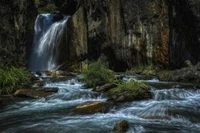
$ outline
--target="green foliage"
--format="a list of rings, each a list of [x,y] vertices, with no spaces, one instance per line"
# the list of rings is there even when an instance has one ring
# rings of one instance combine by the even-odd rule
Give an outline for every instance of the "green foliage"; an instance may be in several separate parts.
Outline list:
[[[115,81],[115,77],[114,73],[99,61],[95,62],[94,62],[89,65],[87,70],[83,71],[82,75],[83,77],[83,82],[89,87],[93,87],[101,85],[108,83],[113,83]]]
[[[57,10],[57,6],[56,8],[55,4],[47,4],[46,6],[39,8],[39,12],[40,14],[45,13],[51,13]]]
[[[8,68],[0,66],[0,94],[8,94],[12,93],[18,89],[19,88],[26,84],[30,83],[31,75],[31,73],[26,70],[22,68],[10,67]]]
[[[137,82],[137,81],[132,80],[128,82],[123,82],[118,85],[117,87],[110,90],[112,94],[113,93],[120,93],[124,91],[128,91],[129,92],[135,97],[140,97],[146,92],[144,91],[150,87],[146,84],[141,82]]]

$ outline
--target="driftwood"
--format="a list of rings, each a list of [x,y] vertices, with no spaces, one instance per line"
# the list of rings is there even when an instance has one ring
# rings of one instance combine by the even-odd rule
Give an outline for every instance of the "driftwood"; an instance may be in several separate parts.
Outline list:
[[[58,70],[59,69],[60,70],[64,70],[62,69],[67,70],[73,65],[79,63],[87,59],[88,58],[88,54],[83,54],[85,55],[81,55],[77,57],[75,57],[64,63],[56,67],[54,70]]]

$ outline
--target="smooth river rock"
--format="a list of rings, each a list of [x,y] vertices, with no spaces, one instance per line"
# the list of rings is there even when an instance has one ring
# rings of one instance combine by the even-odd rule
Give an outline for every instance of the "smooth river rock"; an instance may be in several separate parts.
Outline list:
[[[89,101],[91,102],[86,102],[76,107],[72,110],[74,113],[81,114],[87,114],[102,113],[106,113],[108,111],[108,107],[106,103],[99,101]]]
[[[127,132],[127,131],[129,127],[129,125],[128,121],[124,120],[120,122],[115,124],[114,128],[114,132],[115,131],[118,133],[123,133]]]

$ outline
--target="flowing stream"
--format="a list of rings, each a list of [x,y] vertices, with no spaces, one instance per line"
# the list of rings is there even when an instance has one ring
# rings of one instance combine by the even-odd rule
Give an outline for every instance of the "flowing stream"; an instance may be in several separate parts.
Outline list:
[[[86,101],[106,101],[107,99],[103,94],[94,92],[91,89],[85,88],[83,84],[76,79],[72,79],[70,80],[53,82],[49,82],[46,86],[57,87],[59,88],[59,92],[47,98],[22,101],[8,106],[2,110],[0,110],[0,132],[3,133],[114,133],[113,128],[116,123],[122,120],[126,120],[130,123],[130,127],[127,133],[200,133],[200,90],[196,89],[191,89],[195,85],[189,84],[182,84],[177,88],[172,87],[178,83],[161,82],[155,79],[149,80],[143,80],[141,81],[148,82],[152,87],[152,91],[154,98],[150,100],[121,103],[111,107],[108,113],[99,113],[88,115],[78,115],[71,112],[72,108]],[[126,80],[135,79],[140,80],[136,77],[127,76],[123,79]]]

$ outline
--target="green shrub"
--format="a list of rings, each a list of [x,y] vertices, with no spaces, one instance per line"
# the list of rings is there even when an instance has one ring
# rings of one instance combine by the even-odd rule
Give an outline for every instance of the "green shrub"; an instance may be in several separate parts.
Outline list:
[[[101,85],[108,83],[111,83],[115,81],[115,77],[114,73],[99,61],[91,63],[85,71],[84,70],[82,74],[83,78],[83,82],[89,87],[93,87]]]
[[[7,68],[4,67],[3,69],[1,66],[0,71],[0,94],[8,94],[12,93],[24,85],[30,83],[31,75],[31,73],[26,70],[22,68],[11,67]]]
[[[118,85],[117,87],[110,90],[112,94],[113,93],[120,93],[124,91],[126,91],[130,92],[130,95],[131,93],[134,97],[138,98],[136,97],[140,97],[147,91],[145,90],[149,89],[149,86],[146,84],[141,82],[137,82],[137,81],[132,80],[128,82],[123,82],[119,84]]]

